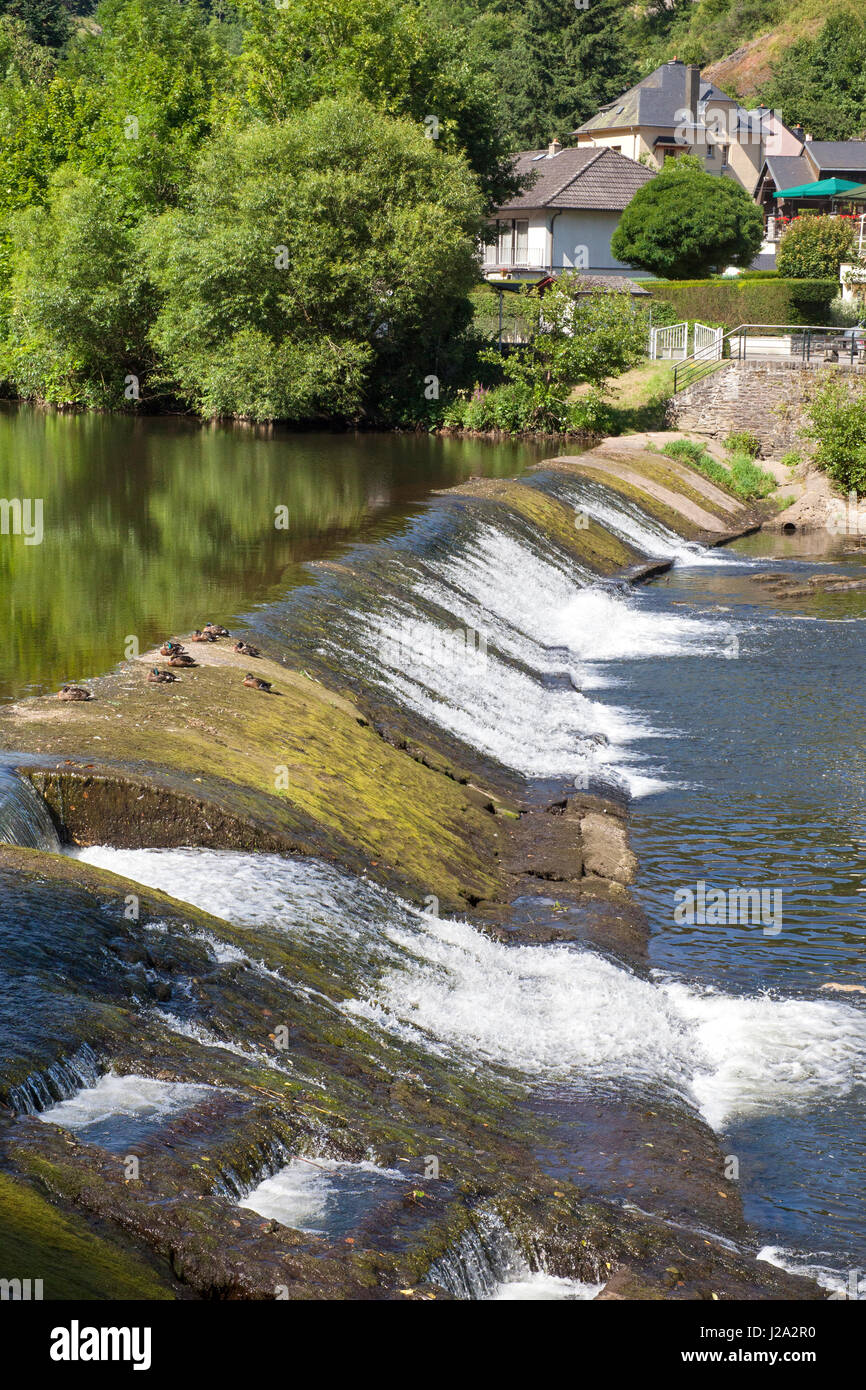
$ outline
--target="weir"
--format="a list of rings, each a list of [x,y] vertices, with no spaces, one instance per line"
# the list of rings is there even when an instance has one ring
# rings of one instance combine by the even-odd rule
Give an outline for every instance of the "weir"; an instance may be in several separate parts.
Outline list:
[[[256,667],[278,691],[273,699],[239,689],[238,664],[226,646],[201,651],[174,691],[146,691],[135,663],[95,684],[95,701],[41,722],[0,714],[0,735],[58,759],[45,773],[46,796],[63,804],[69,834],[89,846],[66,861],[69,883],[98,902],[107,922],[95,954],[109,963],[96,985],[101,1055],[122,1061],[127,1084],[96,1113],[97,1074],[76,1084],[78,1105],[44,1116],[93,1141],[72,1154],[44,1130],[57,1190],[129,1222],[156,1249],[164,1238],[161,1213],[195,1199],[198,1222],[183,1267],[194,1288],[273,1298],[273,1267],[291,1230],[309,1237],[292,1257],[299,1288],[415,1290],[420,1271],[455,1298],[498,1298],[537,1279],[570,1280],[572,1243],[586,1238],[586,1272],[618,1262],[651,1289],[675,1236],[639,1204],[655,1185],[645,1156],[676,1115],[677,1144],[704,1146],[700,1177],[676,1179],[708,1230],[740,1222],[735,1196],[728,1212],[707,1214],[722,1157],[704,1121],[722,1131],[732,1118],[824,1103],[827,1077],[849,1094],[866,1059],[866,1029],[846,1003],[737,996],[632,967],[604,922],[632,910],[623,804],[673,786],[652,742],[671,732],[624,689],[623,663],[724,659],[740,629],[735,617],[662,608],[621,578],[647,556],[698,568],[693,525],[679,537],[660,515],[562,463],[527,484],[468,485],[410,524],[397,540],[354,549],[315,586],[260,613],[250,636],[265,649]],[[569,1130],[562,1105],[556,1132],[532,1102],[539,1095],[644,1115],[664,1106],[664,1118],[626,1136],[636,1207],[624,1216],[608,1188],[590,1212],[574,1176],[537,1157]],[[110,1148],[102,1125],[130,1110],[133,1078],[214,1090],[198,1107],[163,1106],[172,1146],[140,1190],[120,1190],[99,1151]],[[694,1296],[709,1297],[713,1269],[725,1267],[726,1290],[809,1290],[779,1271],[753,1269],[737,1244],[712,1249],[694,1235]],[[171,826],[174,847],[154,845],[160,793],[197,798],[197,818]],[[551,1274],[530,1265],[510,1230],[529,1231],[533,1212],[552,1251]],[[23,1084],[31,1115],[64,1098],[48,1067]],[[227,1219],[247,1256],[243,1270],[200,1253],[217,1248]],[[404,1193],[400,1163],[433,1154],[439,1176]],[[476,1192],[512,1199],[516,1221],[466,1211]],[[207,825],[211,805],[224,811],[225,838],[183,843],[185,827]],[[567,912],[582,923],[600,914],[593,950],[568,928]],[[117,904],[141,893],[141,919],[121,929]],[[116,788],[120,844],[98,789]],[[74,761],[97,737],[111,744],[83,770]],[[809,1064],[807,1083],[791,1070],[791,1036]],[[547,1297],[593,1297],[600,1286],[573,1284]],[[530,918],[530,944],[508,935],[520,912]],[[306,1154],[322,1153],[322,1174],[300,1167]],[[150,823],[143,833],[132,818],[142,796]],[[332,1260],[328,1240],[351,1244],[359,1247]],[[78,1173],[89,1162],[95,1176],[83,1195]],[[717,504],[696,485],[702,517]],[[666,494],[678,473],[661,464]],[[229,816],[246,837],[232,846]],[[275,788],[275,748],[285,777]]]

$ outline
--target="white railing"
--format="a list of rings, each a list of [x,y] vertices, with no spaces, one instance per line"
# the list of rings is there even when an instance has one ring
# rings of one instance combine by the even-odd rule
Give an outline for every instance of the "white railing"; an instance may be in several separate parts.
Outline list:
[[[649,355],[651,360],[664,359],[685,359],[688,351],[688,322],[683,322],[671,326],[654,328],[650,329]]]
[[[717,361],[722,359],[724,330],[720,327],[714,328],[695,322],[694,327],[693,354],[696,360]]]

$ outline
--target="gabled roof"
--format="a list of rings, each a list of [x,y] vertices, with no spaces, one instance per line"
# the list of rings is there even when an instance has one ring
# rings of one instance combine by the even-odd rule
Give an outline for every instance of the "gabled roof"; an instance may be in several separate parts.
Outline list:
[[[794,156],[777,156],[768,156],[765,162],[765,171],[773,181],[777,190],[781,188],[794,186],[799,183],[809,181],[811,172],[802,155]]]
[[[679,114],[686,108],[686,65],[676,60],[661,66],[614,101],[604,106],[574,133],[581,134],[633,126],[676,128]],[[730,104],[733,100],[707,79],[700,77],[698,92],[699,105],[711,100]]]
[[[820,173],[835,170],[847,170],[866,173],[866,140],[852,140],[842,141],[808,141],[805,146],[805,152]]]
[[[540,208],[563,209],[588,209],[622,211],[640,187],[655,176],[655,172],[611,149],[586,146],[564,148],[551,157],[546,150],[524,151],[515,156],[515,169],[520,175],[533,174],[532,185],[503,205],[498,212],[512,214]]]
[[[834,142],[806,141],[797,156],[767,156],[756,190],[765,175],[769,175],[777,190],[794,187],[816,181],[820,177],[828,177],[833,170],[842,170],[866,178],[866,139]]]

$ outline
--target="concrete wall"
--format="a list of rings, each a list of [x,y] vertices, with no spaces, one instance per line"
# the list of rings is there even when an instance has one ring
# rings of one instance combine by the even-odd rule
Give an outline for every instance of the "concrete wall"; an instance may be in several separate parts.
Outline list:
[[[866,386],[866,366],[825,367],[784,362],[755,362],[728,364],[679,393],[671,401],[668,410],[669,427],[701,433],[722,439],[733,430],[750,430],[761,439],[764,457],[775,457],[793,448],[808,456],[814,446],[801,433],[807,423],[806,406],[815,388],[835,376],[850,383],[852,388]]]

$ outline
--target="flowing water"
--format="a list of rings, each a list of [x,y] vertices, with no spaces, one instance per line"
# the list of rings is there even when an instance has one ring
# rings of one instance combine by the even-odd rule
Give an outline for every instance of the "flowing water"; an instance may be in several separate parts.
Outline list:
[[[142,883],[165,888],[231,923],[300,935],[311,955],[339,944],[341,1007],[363,1026],[457,1058],[461,1065],[509,1068],[535,1087],[675,1094],[703,1114],[738,1161],[745,1208],[773,1259],[841,1271],[865,1263],[862,1136],[866,1039],[863,981],[864,883],[864,671],[866,610],[863,595],[825,595],[801,609],[754,584],[754,573],[775,563],[811,574],[819,564],[859,566],[859,557],[836,554],[806,559],[762,536],[719,553],[690,545],[603,487],[550,480],[548,487],[628,541],[638,555],[673,560],[671,572],[643,590],[595,580],[538,537],[444,505],[418,512],[425,484],[456,480],[466,461],[430,457],[428,441],[401,442],[406,459],[427,459],[428,474],[384,496],[380,474],[347,467],[357,442],[346,439],[322,486],[345,530],[322,523],[315,540],[248,536],[249,573],[236,570],[237,551],[205,599],[208,563],[172,591],[172,620],[220,617],[256,601],[246,620],[276,644],[303,630],[310,651],[525,782],[530,795],[587,786],[632,798],[632,844],[640,859],[637,892],[654,928],[650,979],[577,947],[511,947],[481,935],[466,923],[424,914],[377,886],[315,861],[209,851],[88,849],[82,858]],[[399,1182],[389,1170],[325,1161],[309,1173],[290,1161],[242,1199],[255,1210],[306,1229],[346,1230],[374,1189]],[[50,1087],[21,1106],[112,1137],[111,1125],[157,1122],[173,1102],[94,1075]],[[590,1297],[529,1274],[494,1228],[477,1227],[439,1280],[461,1297]],[[241,475],[252,462],[323,444],[195,435],[194,462],[213,450]],[[761,920],[737,921],[701,910],[683,918],[677,904],[712,889],[758,892]],[[328,555],[338,542],[363,577],[327,581],[297,567],[304,554]],[[166,627],[138,618],[121,585],[110,622],[114,632]],[[165,520],[167,499],[180,479],[157,476],[149,503]],[[202,1027],[166,1010],[170,1025],[208,1046]],[[260,510],[289,485],[274,462]],[[499,456],[490,471],[514,472],[514,453]],[[213,528],[208,564],[217,568],[218,526]],[[158,432],[139,448],[154,463]],[[102,649],[90,634],[87,660],[99,662]],[[28,684],[38,688],[52,673],[33,669]],[[397,445],[381,445],[384,472]],[[3,824],[14,825],[16,788]],[[247,1039],[236,1038],[236,1050],[254,1057]]]

